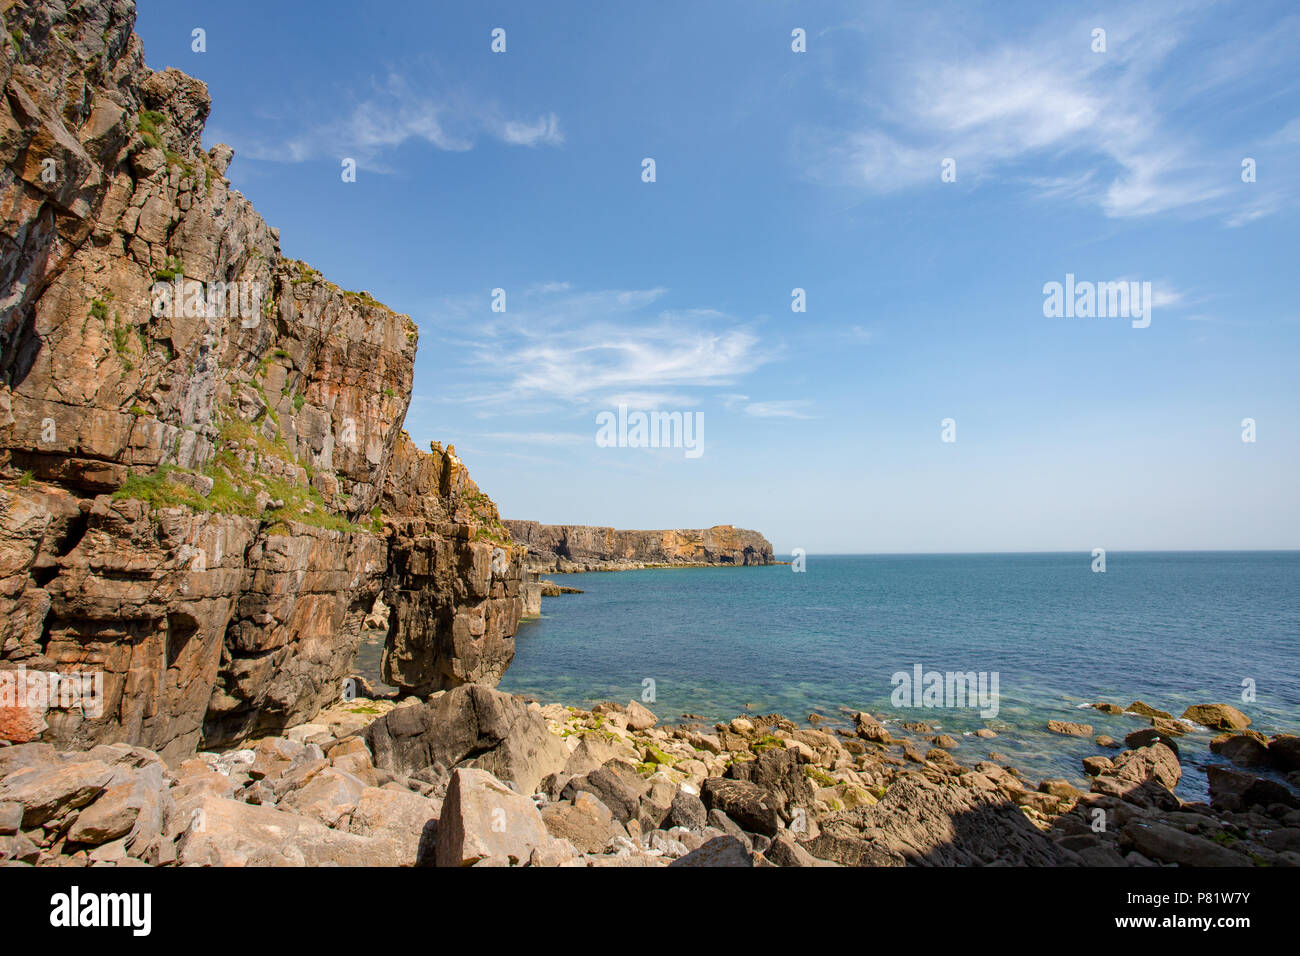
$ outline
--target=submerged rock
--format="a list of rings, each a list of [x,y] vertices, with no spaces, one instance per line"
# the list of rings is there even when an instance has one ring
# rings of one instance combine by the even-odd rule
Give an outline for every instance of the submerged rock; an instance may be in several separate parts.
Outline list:
[[[1093,729],[1091,725],[1051,719],[1047,721],[1047,729],[1054,733],[1071,736],[1088,737],[1093,735]]]

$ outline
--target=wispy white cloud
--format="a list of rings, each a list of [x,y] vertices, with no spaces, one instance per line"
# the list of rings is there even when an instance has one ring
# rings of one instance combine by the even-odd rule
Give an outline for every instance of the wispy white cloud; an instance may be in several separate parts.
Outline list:
[[[691,407],[698,402],[682,389],[726,387],[772,359],[752,326],[720,311],[704,308],[677,310],[657,308],[668,292],[662,288],[581,291],[563,282],[550,282],[506,292],[506,312],[490,313],[486,295],[442,300],[422,327],[436,326],[446,341],[470,356],[475,368],[475,384],[465,400],[487,406],[554,403],[574,409],[611,408],[621,403],[642,409]]]
[[[561,145],[565,139],[560,131],[558,117],[552,112],[540,117],[533,123],[521,122],[512,120],[499,122],[493,121],[490,126],[501,140],[512,145],[534,146],[541,145]]]
[[[914,47],[877,69],[866,69],[850,92],[852,121],[801,129],[796,154],[810,179],[885,194],[939,182],[942,160],[955,159],[958,183],[997,178],[1021,182],[1042,197],[1095,204],[1113,218],[1176,212],[1193,215],[1220,215],[1230,222],[1247,222],[1278,208],[1282,186],[1245,193],[1236,171],[1245,143],[1221,144],[1200,129],[1180,76],[1221,94],[1244,82],[1258,82],[1258,64],[1285,64],[1284,50],[1300,39],[1300,18],[1287,16],[1275,27],[1279,37],[1266,40],[1249,33],[1220,37],[1208,48],[1188,40],[1195,7],[1160,4],[1096,12],[1086,22],[1054,18],[992,46],[973,45],[965,38],[959,17],[918,36]],[[1295,155],[1300,132],[1287,126],[1270,141],[1255,141]],[[1098,54],[1090,49],[1091,26],[1106,24],[1107,51]]]
[[[765,418],[776,418],[809,419],[811,415],[807,413],[814,403],[810,400],[782,400],[776,401],[755,402],[745,405],[743,409],[744,413],[752,417]]]
[[[294,121],[278,121],[283,130],[268,138],[239,136],[240,153],[249,158],[282,162],[301,162],[315,159],[352,157],[360,167],[377,172],[388,172],[387,156],[395,149],[409,142],[423,142],[439,150],[461,152],[470,150],[484,137],[512,146],[534,147],[563,145],[564,137],[558,116],[551,111],[532,118],[505,115],[499,106],[459,90],[437,91],[416,88],[395,72],[386,77],[373,82],[369,90],[336,116],[295,126]]]
[[[812,417],[808,412],[814,403],[807,399],[750,402],[748,395],[732,393],[720,396],[726,410],[731,411],[737,410],[750,417],[807,419]]]

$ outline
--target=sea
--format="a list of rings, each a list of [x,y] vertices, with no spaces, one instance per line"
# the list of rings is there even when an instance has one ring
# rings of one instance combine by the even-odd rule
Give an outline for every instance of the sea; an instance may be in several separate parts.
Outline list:
[[[1035,781],[1054,776],[1086,786],[1080,760],[1103,751],[1092,739],[1101,733],[1119,740],[1150,722],[1133,714],[1108,715],[1090,706],[1099,700],[1126,707],[1138,700],[1179,717],[1191,703],[1227,703],[1244,712],[1263,733],[1300,733],[1300,552],[1110,552],[1102,572],[1090,552],[934,555],[807,555],[802,572],[789,565],[663,569],[546,576],[585,593],[543,598],[541,618],[523,623],[516,634],[516,658],[499,687],[540,700],[586,707],[603,700],[644,701],[663,723],[727,721],[738,715],[779,713],[802,725],[850,727],[850,712],[868,710],[892,725],[917,721],[959,740],[952,754],[965,765],[997,755]],[[1179,742],[1185,774],[1177,792],[1186,799],[1207,799],[1206,765],[1223,762],[1208,749],[1213,732],[1190,724]],[[995,696],[981,702],[903,685],[919,674],[975,674]],[[1091,737],[1068,737],[1046,731],[1049,718],[1092,725]],[[973,736],[980,727],[996,731],[992,740]]]

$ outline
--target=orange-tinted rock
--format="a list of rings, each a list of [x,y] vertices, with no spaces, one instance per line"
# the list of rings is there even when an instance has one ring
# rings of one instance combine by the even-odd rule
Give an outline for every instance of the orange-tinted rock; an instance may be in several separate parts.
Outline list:
[[[347,292],[279,250],[279,235],[224,178],[232,149],[200,146],[210,103],[205,84],[172,68],[155,73],[145,65],[131,3],[15,6],[5,21],[24,40],[23,55],[0,64],[0,222],[11,241],[0,265],[0,585],[0,667],[95,671],[103,678],[103,712],[51,708],[40,731],[29,712],[0,711],[0,735],[84,747],[103,741],[140,742],[174,762],[203,745],[217,747],[305,722],[342,693],[367,616],[382,592],[390,608],[388,671],[404,687],[420,690],[498,680],[513,657],[513,634],[521,612],[520,559],[491,504],[450,449],[417,450],[403,430],[414,374],[417,327],[364,292]],[[58,174],[47,182],[47,158]]]

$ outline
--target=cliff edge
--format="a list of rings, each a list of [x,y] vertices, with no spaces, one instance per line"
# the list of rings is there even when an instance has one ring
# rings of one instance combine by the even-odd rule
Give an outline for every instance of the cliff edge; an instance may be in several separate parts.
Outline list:
[[[410,399],[418,331],[413,322],[360,291],[346,291],[280,251],[279,237],[223,176],[234,154],[229,146],[200,147],[210,103],[205,84],[174,69],[146,68],[128,0],[34,4],[8,7],[0,66],[0,217],[4,224],[0,261],[0,670],[12,674],[91,673],[103,678],[97,706],[0,706],[0,736],[82,748],[102,742],[140,743],[172,759],[302,722],[339,697],[355,655],[363,620],[381,594],[390,612],[383,666],[385,680],[418,695],[466,683],[495,684],[510,663],[520,612],[521,549],[513,548],[491,500],[478,489],[451,448],[416,449],[402,427]]]

